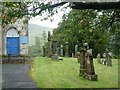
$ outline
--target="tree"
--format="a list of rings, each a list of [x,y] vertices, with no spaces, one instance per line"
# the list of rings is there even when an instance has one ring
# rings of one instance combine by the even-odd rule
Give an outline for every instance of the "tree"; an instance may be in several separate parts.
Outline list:
[[[72,3],[66,2],[61,2],[64,0],[50,0],[48,1],[42,0],[38,2],[24,2],[26,1],[22,2],[1,2],[0,5],[2,5],[2,14],[0,18],[2,19],[2,22],[3,26],[4,26],[9,23],[11,22],[13,23],[19,18],[23,18],[21,17],[26,16],[30,19],[32,17],[34,17],[38,15],[41,15],[45,13],[47,14],[46,18],[45,16],[44,19],[48,19],[47,18],[52,16],[53,15],[58,12],[57,10],[60,6],[64,6],[63,5],[68,3],[68,5],[63,8],[70,7],[74,8],[74,6],[78,8],[76,9],[102,9],[102,8],[105,9],[107,7],[107,9],[111,9],[112,7],[113,6],[115,7],[113,8],[119,8],[119,2],[115,2],[114,4],[116,4],[114,5],[110,5],[113,4],[113,3],[109,2],[103,3],[105,2],[94,2],[96,3],[90,2],[70,2]],[[114,18],[116,18],[116,15],[118,18],[120,10],[115,16],[115,17],[114,16],[111,18],[113,22],[115,20]],[[98,8],[93,8],[95,7],[100,7]],[[63,10],[62,8],[61,10]],[[118,20],[120,20],[119,18]],[[104,8],[103,7],[104,7],[106,7]]]
[[[101,10],[103,11],[88,9],[90,10],[73,10],[69,13],[67,17],[63,17],[63,22],[61,23],[59,23],[59,27],[55,29],[54,30],[54,38],[56,38],[58,42],[58,45],[60,45],[60,43],[65,44],[65,42],[69,42],[69,54],[71,54],[74,50],[74,46],[77,44],[81,47],[83,43],[88,42],[90,47],[91,48],[92,48],[94,52],[93,53],[95,57],[98,53],[103,53],[108,46],[109,48],[109,43],[113,34],[113,32],[116,32],[116,29],[112,29],[118,26],[114,25],[114,23],[120,24],[116,21],[110,25],[110,22],[109,24],[107,23],[111,21],[110,20],[109,18],[111,18],[116,11],[117,10]]]
[[[55,1],[50,0],[47,2],[46,2],[43,0],[39,1],[41,2],[1,2],[0,5],[2,5],[2,14],[0,18],[2,19],[2,22],[3,26],[4,26],[9,23],[13,23],[18,19],[24,17],[22,16],[26,16],[30,19],[32,17],[34,17],[38,15],[41,15],[45,13],[47,14],[47,16],[43,18],[46,19],[51,16],[55,13],[57,13],[57,9],[52,9],[55,7],[57,7],[65,4],[67,2],[60,2],[60,0],[55,2]]]

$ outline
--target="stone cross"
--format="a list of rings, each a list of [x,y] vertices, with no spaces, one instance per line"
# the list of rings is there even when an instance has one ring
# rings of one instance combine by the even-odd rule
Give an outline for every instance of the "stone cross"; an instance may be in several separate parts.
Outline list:
[[[77,57],[78,47],[78,45],[75,45],[75,57]]]
[[[101,63],[100,56],[99,52],[97,55],[97,59],[98,63]]]

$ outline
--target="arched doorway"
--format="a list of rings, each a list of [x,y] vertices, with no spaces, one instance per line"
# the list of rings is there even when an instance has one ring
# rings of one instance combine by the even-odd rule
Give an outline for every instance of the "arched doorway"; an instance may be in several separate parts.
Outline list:
[[[9,55],[19,55],[19,36],[18,32],[15,28],[11,28],[7,31],[6,36],[6,54]]]

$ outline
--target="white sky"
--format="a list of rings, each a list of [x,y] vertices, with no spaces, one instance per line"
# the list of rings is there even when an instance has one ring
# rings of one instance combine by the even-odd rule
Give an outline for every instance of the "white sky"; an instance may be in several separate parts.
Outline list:
[[[57,10],[59,12],[57,14],[53,15],[52,19],[53,17],[53,21],[51,23],[50,19],[41,21],[41,20],[43,17],[42,16],[38,16],[34,17],[31,19],[29,21],[30,24],[35,24],[47,27],[53,28],[57,28],[58,27],[58,23],[62,20],[62,17],[64,13],[69,13],[71,9],[69,7],[65,10],[67,11],[61,11],[61,9],[65,6],[69,4],[66,4],[64,5]]]
[[[29,21],[30,24],[35,24],[48,27],[53,28],[57,28],[59,22],[62,20],[63,12],[60,12],[56,14],[51,18],[55,18],[54,19],[52,22],[48,19],[49,20],[45,20],[41,21],[42,17],[40,16],[39,16],[34,17],[30,20]]]

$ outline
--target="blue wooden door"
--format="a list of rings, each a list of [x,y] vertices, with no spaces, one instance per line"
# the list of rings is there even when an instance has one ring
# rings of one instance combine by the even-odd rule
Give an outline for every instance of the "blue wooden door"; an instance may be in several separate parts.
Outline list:
[[[18,55],[19,53],[19,37],[7,37],[7,43],[6,41],[7,49],[7,55],[10,55],[8,54],[13,55]]]

